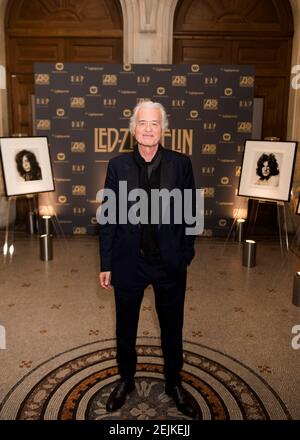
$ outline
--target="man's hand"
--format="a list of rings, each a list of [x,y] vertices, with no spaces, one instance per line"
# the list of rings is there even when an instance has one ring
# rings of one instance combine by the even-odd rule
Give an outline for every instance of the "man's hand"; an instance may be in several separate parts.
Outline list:
[[[111,272],[109,271],[105,272],[100,272],[99,277],[99,279],[101,287],[107,290],[111,290],[112,289],[111,282]]]

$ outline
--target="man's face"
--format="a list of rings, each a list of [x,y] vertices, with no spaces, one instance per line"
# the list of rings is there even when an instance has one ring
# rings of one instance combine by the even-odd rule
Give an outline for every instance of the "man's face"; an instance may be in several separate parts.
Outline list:
[[[138,112],[136,120],[136,125],[134,134],[137,141],[139,145],[143,146],[152,147],[156,147],[158,144],[162,135],[161,116],[160,110],[152,108],[141,108]]]
[[[262,170],[262,174],[264,177],[268,177],[270,173],[270,167],[268,161],[264,161],[266,162],[263,162]]]

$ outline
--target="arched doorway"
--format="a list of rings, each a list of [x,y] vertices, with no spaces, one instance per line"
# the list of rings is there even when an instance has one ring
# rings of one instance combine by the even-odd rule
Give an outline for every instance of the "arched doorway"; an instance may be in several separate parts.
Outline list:
[[[238,0],[179,0],[175,13],[174,23],[173,58],[174,63],[188,63],[195,62],[205,64],[245,64],[256,65],[256,82],[255,95],[264,98],[263,136],[275,136],[285,140],[286,135],[292,47],[293,30],[293,17],[291,7],[287,0],[248,0],[242,2]]]
[[[15,134],[19,133],[32,135],[32,114],[31,97],[34,92],[33,69],[33,62],[88,62],[111,63],[122,63],[123,55],[123,48],[122,13],[119,0],[33,0],[29,2],[25,0],[13,0],[8,2],[5,21],[6,47],[6,62],[7,68],[10,133]]]

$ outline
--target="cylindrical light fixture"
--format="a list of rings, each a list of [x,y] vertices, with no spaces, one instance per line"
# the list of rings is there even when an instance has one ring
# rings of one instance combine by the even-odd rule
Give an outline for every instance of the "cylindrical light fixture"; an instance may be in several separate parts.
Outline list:
[[[293,290],[293,294],[292,303],[296,306],[300,307],[300,272],[297,272],[294,276]]]
[[[246,221],[245,219],[240,218],[238,219],[237,219],[236,223],[235,240],[239,242],[239,243],[243,242],[245,233],[245,229]]]
[[[48,235],[52,234],[51,233],[51,216],[49,215],[44,215],[43,217],[42,215],[43,223],[43,232]]]
[[[53,259],[53,239],[52,235],[49,235],[45,234],[40,236],[40,259],[43,261],[48,261]]]
[[[243,244],[243,266],[250,268],[255,266],[256,264],[256,242],[252,240],[246,240]]]

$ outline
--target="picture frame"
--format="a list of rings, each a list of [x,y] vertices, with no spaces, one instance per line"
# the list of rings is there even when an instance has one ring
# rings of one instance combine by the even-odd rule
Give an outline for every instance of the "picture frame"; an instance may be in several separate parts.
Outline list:
[[[292,180],[294,170],[297,147],[297,142],[292,141],[256,140],[246,140],[245,144],[238,190],[238,196],[243,196],[258,199],[262,199],[278,201],[289,201],[291,192]]]
[[[299,215],[300,215],[300,197],[299,197],[297,206],[296,210],[296,214]]]
[[[4,137],[0,138],[0,151],[5,190],[6,197],[55,191],[51,159],[50,156],[48,140],[46,136],[35,136],[33,137]]]

